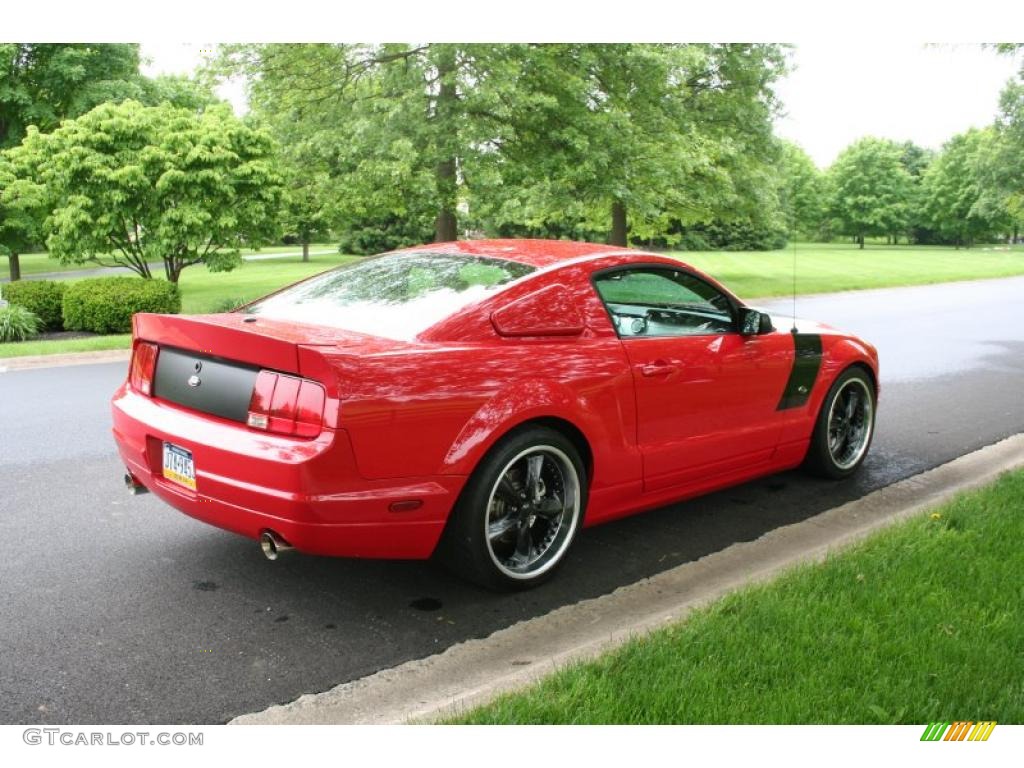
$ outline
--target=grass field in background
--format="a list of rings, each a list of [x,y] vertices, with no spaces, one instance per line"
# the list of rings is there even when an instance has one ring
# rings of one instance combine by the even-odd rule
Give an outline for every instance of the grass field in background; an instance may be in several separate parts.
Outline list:
[[[103,266],[92,262],[64,265],[44,252],[21,255],[19,260],[22,276],[33,275],[55,272],[68,272],[72,274],[77,271],[96,269]],[[244,251],[243,256],[249,255],[280,254],[301,254],[301,245],[287,245],[285,246],[270,246],[255,250]],[[9,262],[6,256],[0,256],[0,280],[9,278]],[[311,252],[323,251],[327,250],[336,251],[336,244],[312,244],[310,248]],[[154,271],[155,276],[162,276],[162,268]],[[129,275],[134,274],[130,272],[124,272]]]
[[[1000,277],[1024,274],[1024,247],[998,249],[982,247],[958,250],[949,247],[868,245],[863,251],[850,244],[797,244],[797,290],[801,294]],[[220,310],[227,301],[248,301],[286,285],[356,258],[333,253],[315,253],[330,246],[314,245],[310,262],[304,263],[296,256],[246,262],[230,273],[210,273],[202,265],[183,270],[181,280],[184,313],[202,313]],[[673,252],[675,256],[713,275],[741,297],[748,298],[788,295],[792,289],[793,251],[789,250],[766,252]],[[0,345],[0,357],[75,351],[84,340],[35,342],[43,351],[26,352],[27,345]],[[61,266],[41,253],[21,257],[24,274],[44,272]],[[296,246],[274,246],[259,253],[296,253]],[[1,277],[6,273],[6,259],[0,259]],[[75,271],[70,270],[67,279],[75,279]],[[123,340],[105,343],[124,344]]]
[[[521,693],[508,695],[455,721],[465,723],[724,723],[880,723],[922,724],[931,721],[973,720],[1024,723],[1024,551],[1019,544],[1024,537],[1024,471],[1018,471],[985,488],[876,534],[864,542],[819,564],[799,567],[766,584],[744,589],[692,614],[687,620],[632,642],[594,662],[569,666]]]
[[[808,244],[797,244],[797,291],[803,294],[934,283],[973,279],[1001,277],[1024,274],[1024,246],[996,249],[980,247],[959,250],[940,246],[899,246],[869,245],[863,250],[849,244]],[[788,295],[792,292],[793,250],[792,246],[786,250],[765,252],[675,252],[671,254],[712,275],[740,297],[749,298]]]
[[[226,301],[233,300],[239,303],[251,300],[281,287],[357,258],[331,253],[311,256],[309,262],[288,258],[245,262],[233,271],[226,273],[211,273],[205,267],[197,266],[184,270],[179,282],[182,293],[183,313],[205,313],[215,311]],[[127,348],[130,344],[130,335],[114,335],[72,339],[59,339],[0,344],[0,358],[110,349]]]
[[[81,352],[129,348],[131,341],[130,333],[125,335],[104,335],[70,339],[40,340],[0,344],[0,359],[35,355],[58,354],[73,352]]]
[[[212,273],[202,266],[190,267],[182,272],[179,283],[182,295],[182,313],[204,313],[218,310],[224,302],[230,300],[249,301],[291,283],[353,260],[355,257],[332,253],[311,256],[309,262],[288,258],[245,262],[239,267],[229,273]]]

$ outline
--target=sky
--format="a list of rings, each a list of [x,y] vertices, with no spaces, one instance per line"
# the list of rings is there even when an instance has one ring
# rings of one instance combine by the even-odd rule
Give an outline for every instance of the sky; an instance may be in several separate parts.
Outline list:
[[[974,44],[946,44],[934,45],[886,40],[872,44],[856,38],[798,43],[792,53],[790,74],[776,86],[785,113],[776,121],[776,133],[801,145],[821,168],[828,167],[843,148],[866,134],[900,141],[909,140],[935,150],[957,133],[989,124],[996,114],[1000,90],[1017,71],[1020,61]],[[210,43],[142,43],[142,54],[152,61],[144,68],[145,74],[190,73],[213,47]],[[244,84],[236,82],[223,85],[219,93],[240,112],[245,110]]]

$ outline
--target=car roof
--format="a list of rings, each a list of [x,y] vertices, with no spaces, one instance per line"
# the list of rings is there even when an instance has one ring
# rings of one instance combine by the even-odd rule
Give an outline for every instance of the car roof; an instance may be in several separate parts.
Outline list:
[[[607,255],[636,255],[640,252],[620,247],[603,244],[560,240],[524,239],[492,239],[490,240],[467,240],[437,243],[413,247],[402,251],[426,252],[480,256],[503,259],[532,266],[538,268],[544,268],[590,256]]]

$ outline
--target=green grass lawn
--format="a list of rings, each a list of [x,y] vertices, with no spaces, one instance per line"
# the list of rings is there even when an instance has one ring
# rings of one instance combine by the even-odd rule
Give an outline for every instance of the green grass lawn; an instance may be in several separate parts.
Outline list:
[[[57,354],[129,348],[131,341],[130,333],[123,335],[102,335],[83,338],[51,340],[40,340],[0,344],[0,359],[36,355]]]
[[[1024,247],[998,250],[980,247],[961,251],[947,247],[870,245],[863,251],[850,244],[798,244],[798,292],[809,293],[931,283],[1024,274]],[[331,252],[313,255],[307,264],[295,257],[246,262],[230,273],[211,273],[201,266],[186,268],[181,277],[184,313],[201,313],[219,310],[225,302],[250,300],[295,281],[356,258]],[[672,254],[712,274],[743,298],[789,295],[792,283],[793,249],[768,252],[677,252]],[[44,254],[31,254],[21,257],[24,274],[47,272],[60,266]],[[66,341],[34,342],[53,352],[71,351]],[[0,357],[46,352],[20,352],[24,345],[5,345],[0,348]],[[297,246],[273,246],[260,253],[295,253]],[[0,259],[0,278],[6,274],[6,259]],[[311,246],[313,253],[328,246]],[[71,269],[67,279],[75,279]]]
[[[240,303],[254,299],[281,287],[357,258],[330,253],[311,256],[309,262],[291,259],[265,260],[245,262],[233,271],[226,273],[212,273],[202,266],[191,267],[183,271],[180,281],[182,295],[183,313],[204,313],[216,311],[225,301],[232,300]],[[0,358],[34,355],[123,348],[130,346],[130,335],[114,335],[77,339],[60,339],[0,344]]]
[[[44,252],[21,255],[19,260],[22,276],[34,275],[55,272],[67,272],[72,274],[77,271],[95,269],[102,266],[92,262],[64,265]],[[301,254],[301,245],[285,245],[283,246],[271,246],[243,252],[243,256],[255,254]],[[336,251],[336,244],[311,244],[310,249],[312,253],[323,251]],[[0,279],[9,278],[9,261],[5,256],[0,258]],[[128,271],[124,274],[133,274]]]
[[[850,244],[808,244],[797,244],[797,291],[803,294],[934,283],[1024,274],[1024,247],[997,250],[980,247],[959,250],[938,246],[900,246],[868,245],[863,251]],[[793,250],[791,246],[787,250],[764,252],[676,252],[672,254],[715,277],[739,296],[747,298],[789,295],[792,289]]]
[[[331,253],[311,256],[309,262],[289,259],[244,262],[239,268],[227,273],[212,273],[202,266],[191,267],[182,272],[179,285],[182,293],[182,313],[203,313],[217,310],[227,300],[249,301],[291,283],[353,260],[355,257]]]
[[[949,504],[881,532],[821,564],[800,567],[767,584],[741,590],[692,615],[689,619],[631,643],[593,662],[570,666],[519,694],[508,695],[455,721],[466,723],[724,723],[894,723],[913,724],[964,719],[1024,723],[1024,471],[1019,471],[980,491],[961,496]]]

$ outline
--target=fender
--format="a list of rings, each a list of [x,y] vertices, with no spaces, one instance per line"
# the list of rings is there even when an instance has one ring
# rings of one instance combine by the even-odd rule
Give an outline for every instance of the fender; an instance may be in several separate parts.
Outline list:
[[[824,386],[814,388],[818,406],[834,381],[845,370],[855,364],[861,364],[868,369],[874,382],[877,398],[879,391],[879,376],[877,351],[869,345],[859,340],[843,337],[826,337],[826,346],[822,368],[821,381]]]
[[[827,333],[821,334],[822,354],[821,364],[811,392],[805,403],[786,411],[779,443],[784,445],[793,441],[806,441],[810,439],[811,433],[826,395],[838,376],[852,365],[859,364],[868,368],[875,383],[876,399],[878,392],[878,370],[877,353],[874,348],[860,341]]]
[[[544,378],[512,384],[502,389],[470,418],[448,451],[438,474],[470,475],[484,454],[502,437],[524,423],[543,418],[557,418],[572,424],[586,439],[593,457],[594,475],[591,486],[613,484],[640,478],[642,470],[635,439],[635,411],[631,399],[622,407],[622,398],[616,398],[617,414],[610,413],[606,403],[590,403],[584,395],[577,397],[566,385]]]

